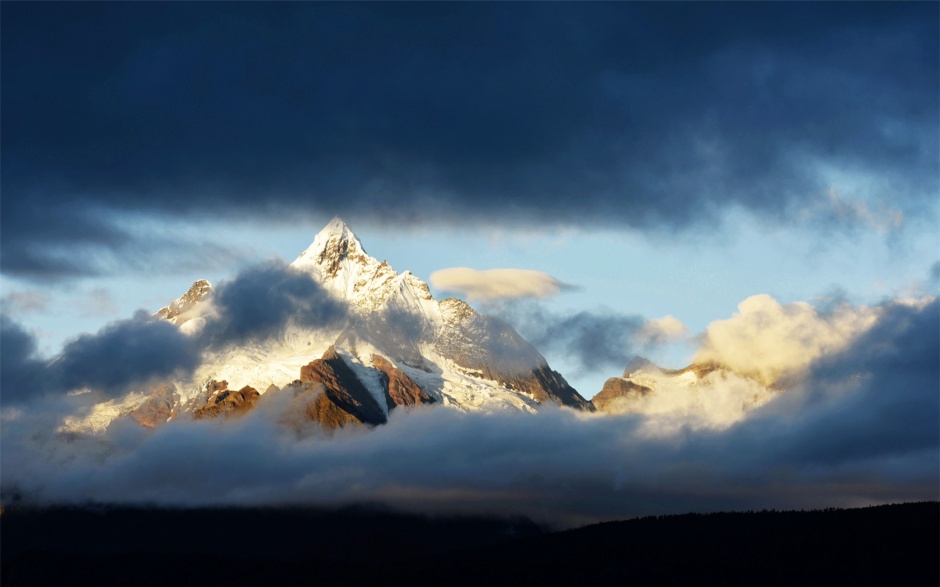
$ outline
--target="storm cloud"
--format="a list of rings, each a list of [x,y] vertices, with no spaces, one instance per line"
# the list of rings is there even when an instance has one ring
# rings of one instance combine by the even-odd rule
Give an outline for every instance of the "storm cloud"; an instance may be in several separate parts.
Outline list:
[[[176,326],[151,316],[139,310],[133,319],[117,321],[109,324],[96,333],[83,335],[65,345],[61,354],[51,365],[56,376],[66,390],[85,387],[115,395],[127,391],[128,384],[147,380],[151,378],[170,376],[177,372],[190,373],[199,364],[199,353],[192,340],[182,334]]]
[[[232,279],[222,283],[214,290],[211,299],[212,310],[206,317],[206,323],[199,337],[204,344],[215,346],[241,342],[253,338],[262,339],[282,331],[288,322],[311,328],[328,327],[336,325],[347,316],[347,305],[331,296],[308,274],[291,269],[280,260],[255,265],[241,271]]]
[[[199,350],[192,339],[180,333],[177,327],[165,321],[154,318],[143,311],[139,311],[133,318],[111,322],[95,333],[82,335],[64,345],[59,355],[51,359],[38,356],[35,338],[9,317],[3,316],[0,343],[2,350],[2,374],[0,378],[0,391],[4,405],[29,402],[49,393],[61,395],[71,391],[87,389],[112,397],[128,393],[132,385],[156,379],[191,373],[199,363]]]
[[[2,271],[21,277],[52,278],[106,271],[109,255],[139,251],[141,237],[127,224],[134,215],[271,219],[336,214],[408,224],[428,221],[605,225],[659,231],[713,224],[729,209],[742,209],[771,222],[897,230],[909,218],[934,218],[938,178],[938,6],[932,3],[568,4],[237,4],[67,4],[7,3],[2,6],[3,134]]]
[[[0,386],[0,403],[7,405],[14,404],[29,400],[46,390],[43,372],[44,362],[38,355],[35,338],[18,323],[5,314],[0,314]]]
[[[940,300],[934,299],[924,306],[893,303],[886,306],[876,324],[845,349],[814,362],[804,397],[807,404],[800,408],[807,412],[794,433],[781,449],[785,457],[826,465],[871,458],[888,458],[918,453],[937,454],[940,431]],[[847,382],[857,382],[857,388],[846,392]],[[940,472],[940,459],[934,463]]]

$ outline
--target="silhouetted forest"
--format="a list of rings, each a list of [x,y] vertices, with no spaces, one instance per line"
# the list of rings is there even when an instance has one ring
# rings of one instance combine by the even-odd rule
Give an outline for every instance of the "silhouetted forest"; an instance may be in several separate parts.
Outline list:
[[[435,517],[398,513],[374,507],[321,510],[305,508],[249,509],[149,509],[118,507],[54,508],[10,507],[0,516],[0,584],[11,585],[756,585],[937,585],[940,581],[940,502],[925,502],[842,510],[693,514],[653,517],[598,524],[562,532],[549,532],[524,518],[466,517]]]

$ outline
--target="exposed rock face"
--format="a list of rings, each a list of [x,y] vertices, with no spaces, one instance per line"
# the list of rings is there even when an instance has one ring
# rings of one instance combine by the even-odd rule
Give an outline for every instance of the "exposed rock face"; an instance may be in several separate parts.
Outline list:
[[[185,294],[166,307],[161,308],[155,315],[178,324],[183,324],[186,320],[184,314],[193,308],[197,303],[202,301],[209,297],[213,289],[210,283],[206,280],[197,280]]]
[[[153,428],[166,422],[177,415],[178,409],[179,397],[173,384],[168,383],[158,386],[144,402],[132,410],[127,414],[143,427]]]
[[[279,420],[299,432],[311,422],[315,422],[327,430],[354,425],[378,425],[387,421],[385,412],[352,369],[332,346],[322,357],[311,362],[300,370],[300,378],[280,389],[276,386],[269,386],[263,398],[273,398],[285,393],[291,394],[286,408],[281,408]],[[373,355],[373,364],[383,388],[385,405],[389,411],[395,407],[434,403],[434,399],[420,388],[414,381],[384,357]],[[236,392],[228,390],[228,382],[212,380],[206,386],[206,393],[210,395],[205,405],[194,412],[196,419],[243,413],[253,408],[262,396],[256,390],[247,386]]]
[[[521,376],[512,376],[496,377],[495,379],[511,389],[532,395],[539,403],[551,402],[585,411],[594,411],[594,405],[579,394],[575,389],[570,386],[560,373],[550,369],[546,364]]]
[[[441,314],[444,318],[444,324],[436,340],[436,347],[439,353],[461,367],[469,374],[495,381],[510,389],[528,394],[540,402],[549,401],[581,410],[593,411],[594,407],[566,382],[560,374],[550,369],[538,351],[507,324],[499,320],[482,316],[461,300],[450,298],[440,301]]]
[[[211,380],[206,386],[206,390],[209,394],[213,394],[219,391],[222,391],[228,389],[228,381],[219,381]]]
[[[302,434],[310,430],[312,426],[330,430],[351,426],[359,426],[363,424],[361,420],[351,413],[345,410],[327,394],[323,384],[313,381],[304,382],[298,379],[280,389],[275,389],[265,393],[260,402],[274,401],[287,395],[287,400],[278,413],[277,420],[280,424],[292,429],[298,434]]]
[[[386,422],[386,415],[375,399],[345,360],[332,346],[321,358],[313,361],[301,369],[300,378],[277,393],[292,393],[293,397],[288,408],[281,417],[281,422],[299,431],[304,427],[304,422],[315,422],[327,430],[355,425],[377,425]],[[386,407],[390,410],[396,407],[433,403],[434,399],[422,390],[416,383],[384,357],[372,355],[373,362],[383,388]]]
[[[373,354],[372,356],[373,366],[380,371],[380,380],[386,393],[386,399],[389,410],[397,406],[409,406],[419,404],[427,404],[434,403],[434,399],[422,390],[413,380],[383,357]]]
[[[261,394],[252,387],[246,386],[237,391],[231,391],[227,389],[227,381],[220,382],[212,381],[207,386],[207,390],[211,393],[218,391],[215,395],[210,396],[205,406],[194,410],[194,418],[199,419],[207,417],[213,418],[222,415],[238,415],[249,411],[257,401]]]
[[[332,346],[321,358],[313,361],[301,369],[300,382],[306,384],[320,384],[323,388],[323,392],[307,410],[308,418],[330,426],[335,422],[341,426],[350,422],[349,418],[343,417],[336,412],[337,409],[347,414],[360,423],[376,425],[386,422],[385,414],[372,395]]]
[[[611,404],[625,399],[630,400],[639,398],[651,392],[651,388],[644,386],[622,378],[610,378],[605,383],[601,391],[591,400],[593,404],[598,411],[605,412],[610,410]]]
[[[364,423],[362,419],[340,406],[331,394],[326,393],[325,389],[320,389],[315,386],[312,393],[308,392],[303,395],[313,399],[307,402],[303,413],[307,420],[315,422],[328,429],[333,429],[356,425],[360,425]]]

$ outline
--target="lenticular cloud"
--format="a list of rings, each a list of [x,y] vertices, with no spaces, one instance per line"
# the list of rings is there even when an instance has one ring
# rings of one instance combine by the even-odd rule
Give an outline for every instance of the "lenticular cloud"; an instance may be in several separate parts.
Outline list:
[[[554,277],[540,271],[521,269],[494,269],[482,271],[464,267],[459,267],[439,270],[432,273],[430,277],[431,284],[439,290],[464,295],[471,300],[511,299],[516,298],[547,298],[555,295],[568,286]]]

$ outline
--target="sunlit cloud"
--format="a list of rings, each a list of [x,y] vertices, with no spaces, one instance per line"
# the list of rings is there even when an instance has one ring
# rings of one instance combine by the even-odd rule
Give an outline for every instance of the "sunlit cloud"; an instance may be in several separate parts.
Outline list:
[[[689,328],[678,319],[671,315],[667,315],[661,318],[647,320],[643,327],[634,335],[638,342],[648,345],[664,344],[668,342],[677,341],[684,339],[690,334]]]
[[[561,291],[571,287],[548,274],[534,270],[505,268],[501,269],[479,270],[463,267],[435,270],[430,276],[431,285],[441,291],[465,296],[470,300],[482,300],[528,298],[546,298],[556,295]]]
[[[809,366],[811,362],[824,354],[837,352],[845,347],[874,324],[881,312],[876,308],[844,304],[825,315],[807,302],[780,303],[769,295],[761,294],[747,298],[738,305],[738,311],[731,318],[713,322],[707,327],[701,347],[694,356],[694,362],[716,362],[768,385],[772,384],[782,376],[795,373]]]

